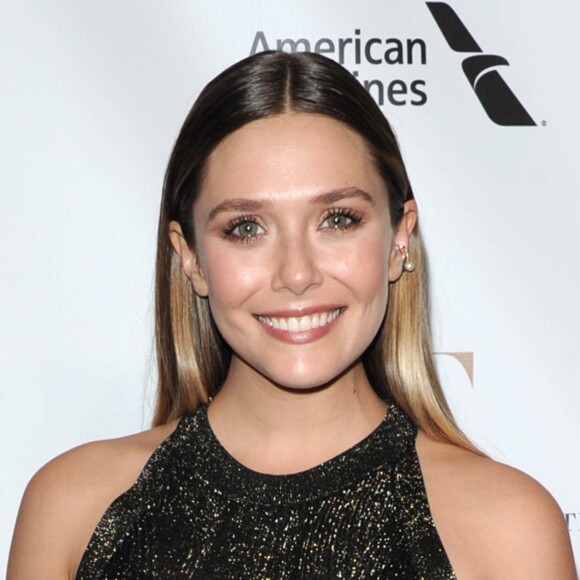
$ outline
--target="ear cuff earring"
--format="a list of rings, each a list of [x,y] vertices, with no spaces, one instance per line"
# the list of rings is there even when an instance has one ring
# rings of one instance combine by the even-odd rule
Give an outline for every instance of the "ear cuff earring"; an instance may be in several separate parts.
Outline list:
[[[396,244],[396,250],[401,254],[403,263],[403,267],[406,272],[412,272],[415,268],[415,264],[409,259],[409,255],[406,246],[402,244]]]

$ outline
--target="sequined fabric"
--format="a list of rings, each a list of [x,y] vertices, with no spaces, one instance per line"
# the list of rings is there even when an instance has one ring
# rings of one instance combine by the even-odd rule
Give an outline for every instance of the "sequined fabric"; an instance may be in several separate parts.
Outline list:
[[[416,429],[398,409],[391,405],[384,421],[365,439],[346,452],[308,471],[286,476],[265,475],[247,469],[230,456],[215,437],[208,423],[206,407],[201,407],[195,414],[182,418],[176,430],[156,449],[134,486],[114,501],[98,525],[84,555],[76,580],[119,579],[247,579],[258,580],[309,579],[368,579],[448,580],[455,577],[432,521],[415,447]]]

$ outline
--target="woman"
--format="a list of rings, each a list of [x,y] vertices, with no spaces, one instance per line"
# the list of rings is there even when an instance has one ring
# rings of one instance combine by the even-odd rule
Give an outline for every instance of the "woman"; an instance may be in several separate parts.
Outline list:
[[[546,491],[528,477],[481,455],[456,426],[437,380],[430,349],[424,260],[415,202],[393,131],[367,92],[339,65],[319,55],[269,52],[250,57],[228,69],[206,87],[187,118],[176,143],[167,170],[159,225],[156,308],[159,391],[153,429],[130,437],[82,446],[52,461],[33,478],[23,501],[12,548],[8,578],[430,578],[573,579],[575,575],[568,534],[558,507]]]

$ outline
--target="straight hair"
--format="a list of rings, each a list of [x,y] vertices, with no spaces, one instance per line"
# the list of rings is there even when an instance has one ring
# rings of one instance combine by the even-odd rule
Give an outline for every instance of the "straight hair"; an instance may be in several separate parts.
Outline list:
[[[184,122],[172,151],[165,176],[159,221],[156,269],[156,349],[159,374],[154,426],[194,411],[218,392],[226,377],[231,359],[231,351],[214,323],[207,298],[197,296],[182,269],[180,258],[169,241],[169,225],[172,220],[179,222],[187,244],[194,250],[193,205],[202,188],[209,156],[223,139],[248,123],[290,112],[324,115],[345,124],[362,137],[388,192],[391,224],[396,227],[402,219],[405,202],[414,197],[396,137],[389,123],[371,96],[349,72],[336,62],[315,53],[291,53],[268,51],[248,57],[225,70],[203,89]],[[395,402],[417,426],[433,437],[473,451],[478,451],[456,424],[439,382],[432,354],[429,319],[427,262],[420,232],[417,226],[410,237],[408,252],[416,266],[414,273],[405,273],[395,282],[391,283],[386,315],[381,329],[363,355],[363,364],[372,387],[382,399]]]

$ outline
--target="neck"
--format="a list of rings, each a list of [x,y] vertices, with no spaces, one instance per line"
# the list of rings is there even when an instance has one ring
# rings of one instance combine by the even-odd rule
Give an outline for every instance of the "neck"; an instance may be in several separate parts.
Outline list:
[[[351,447],[370,433],[384,417],[386,410],[385,404],[375,393],[368,381],[361,362],[355,365],[332,383],[316,389],[298,391],[281,388],[254,372],[250,372],[234,363],[222,388],[210,405],[208,415],[213,430],[222,444],[238,461],[255,470],[272,473],[289,473],[303,470],[329,459]]]

